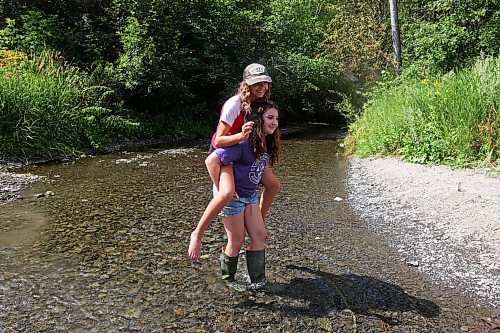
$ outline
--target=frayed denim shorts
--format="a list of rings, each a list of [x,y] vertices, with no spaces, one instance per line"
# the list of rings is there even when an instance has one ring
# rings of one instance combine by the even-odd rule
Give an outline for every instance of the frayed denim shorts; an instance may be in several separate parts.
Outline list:
[[[253,195],[249,197],[241,198],[236,198],[229,202],[217,216],[224,217],[231,217],[236,216],[244,212],[246,205],[251,204],[258,204],[259,202],[256,190]],[[214,185],[213,190],[214,196],[219,195]]]

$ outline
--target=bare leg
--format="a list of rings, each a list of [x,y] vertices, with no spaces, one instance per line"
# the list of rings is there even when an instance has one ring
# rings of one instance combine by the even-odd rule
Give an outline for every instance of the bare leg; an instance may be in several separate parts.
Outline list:
[[[221,276],[222,280],[226,282],[230,288],[239,291],[244,291],[244,287],[235,283],[235,276],[238,267],[239,253],[244,241],[245,231],[243,217],[243,212],[238,215],[231,217],[223,217],[222,219],[227,235],[228,241],[226,246],[220,257],[220,262]]]
[[[245,227],[250,237],[251,243],[250,248],[246,250],[246,260],[249,278],[251,282],[250,289],[255,290],[262,289],[267,283],[265,271],[265,241],[267,235],[265,225],[259,210],[257,204],[252,204],[245,207]]]
[[[257,204],[250,204],[246,205],[244,213],[244,220],[245,228],[250,238],[251,244],[250,251],[257,251],[261,250],[265,248],[265,242],[267,235],[266,228],[259,208]]]
[[[221,167],[219,185],[219,194],[212,199],[206,208],[201,218],[200,219],[196,228],[191,234],[188,252],[189,257],[194,261],[199,261],[201,253],[201,241],[204,232],[211,222],[216,218],[218,213],[233,199],[234,191],[234,177],[232,167],[231,165]]]
[[[236,216],[230,217],[224,217],[222,218],[228,239],[227,246],[226,244],[225,254],[230,257],[234,257],[239,255],[239,252],[244,242],[245,232],[244,215],[243,213]]]
[[[263,220],[265,222],[269,209],[275,197],[281,188],[281,184],[279,180],[272,171],[268,165],[263,173],[261,180],[262,184],[264,185],[264,189],[261,197],[260,204],[260,208]]]

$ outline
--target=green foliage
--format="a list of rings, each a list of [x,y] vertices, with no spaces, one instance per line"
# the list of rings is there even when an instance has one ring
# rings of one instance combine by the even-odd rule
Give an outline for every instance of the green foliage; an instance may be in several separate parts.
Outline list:
[[[341,99],[340,93],[348,93],[352,89],[342,77],[340,73],[338,61],[325,52],[322,43],[325,31],[328,27],[332,16],[330,12],[322,1],[298,0],[277,1],[270,1],[270,12],[263,29],[265,34],[263,40],[267,42],[268,53],[272,55],[269,62],[274,83],[273,88],[273,98],[279,102],[281,109],[285,111],[286,116],[302,119],[336,121],[341,117],[335,106]]]
[[[361,113],[360,108],[356,106],[356,103],[353,97],[348,95],[344,93],[339,93],[341,100],[336,106],[336,108],[341,115],[343,116],[347,123],[347,124],[351,124],[355,122],[359,117]]]
[[[321,50],[321,41],[323,40],[324,32],[328,25],[329,15],[321,1],[301,0],[272,0],[269,5],[270,14],[265,21],[264,31],[266,32],[265,37],[269,39],[270,46],[276,55],[283,53],[294,53],[312,57],[318,54]]]
[[[150,114],[171,113],[182,105],[186,107],[208,106],[216,115],[222,101],[234,91],[244,66],[251,62],[262,62],[271,67],[275,64],[283,67],[292,58],[310,59],[302,62],[302,69],[309,71],[322,71],[325,62],[336,63],[326,55],[323,61],[321,41],[331,18],[330,12],[325,9],[325,4],[318,0],[257,1],[229,0],[171,0],[167,2],[163,0],[150,1],[130,0],[85,1],[67,0],[52,2],[44,0],[20,0],[9,17],[0,17],[6,24],[0,31],[0,41],[4,48],[32,51],[44,46],[50,49],[61,50],[65,58],[82,67],[92,68],[107,74],[101,78],[117,92],[127,107]],[[333,80],[329,83],[310,82],[326,96],[335,89]],[[309,87],[304,95],[297,98],[309,102],[307,108],[315,108],[326,103],[310,103],[311,99],[321,95],[308,95]],[[293,114],[301,114],[305,103],[291,104]],[[288,95],[278,91],[274,99],[288,99]],[[294,72],[292,68],[276,68],[284,72]],[[297,80],[293,90],[301,91]],[[335,112],[332,107],[325,114]]]
[[[3,65],[0,69],[0,113],[2,120],[0,128],[0,153],[4,156],[17,156],[21,157],[75,155],[79,150],[91,146],[97,147],[113,139],[117,139],[136,125],[132,122],[118,116],[108,103],[108,96],[113,93],[107,88],[94,86],[91,77],[66,63],[60,61],[60,55],[54,52],[42,52],[37,56],[30,57],[26,56],[19,57],[17,52],[3,52]],[[21,60],[6,60],[6,55]]]
[[[498,0],[465,1],[447,0],[430,0],[423,4],[405,1],[404,12],[402,19],[403,50],[404,62],[422,68],[444,72],[457,68],[461,68],[473,64],[476,58],[482,54],[491,55],[498,55],[500,48],[500,8]]]
[[[322,119],[333,120],[338,113],[335,111],[335,105],[342,99],[338,91],[346,93],[349,91],[349,85],[339,74],[337,64],[333,59],[324,58],[312,58],[299,54],[294,54],[288,53],[275,58],[273,62],[274,71],[273,76],[276,85],[272,94],[280,96],[280,108],[286,112],[288,117],[293,117],[312,120]]]
[[[385,0],[375,1],[340,1],[329,4],[326,9],[332,17],[327,28],[323,30],[326,35],[322,43],[324,49],[323,54],[331,56],[338,61],[343,72],[353,74],[364,80],[373,81],[381,70],[392,67],[392,47],[389,8],[389,2]]]
[[[126,104],[134,108],[147,106],[147,112],[151,114],[176,112],[181,104],[188,108],[207,104],[214,109],[220,107],[221,100],[227,96],[230,87],[232,93],[244,65],[253,60],[254,49],[261,46],[255,33],[262,20],[257,2],[221,0],[170,1],[167,7],[163,1],[144,3],[114,0],[109,12],[115,19],[120,42],[120,49],[118,57],[114,64],[119,89],[123,92]]]
[[[456,25],[450,18],[444,18],[441,22],[437,23],[433,22],[425,22],[411,23],[406,26],[408,29],[405,37],[410,40],[418,41],[418,43],[408,45],[406,49],[408,59],[414,58],[418,60],[419,66],[426,68],[450,69],[454,67],[459,67],[459,60],[455,55],[464,47],[463,43],[467,40],[468,34],[464,28]]]
[[[346,141],[349,151],[362,156],[377,155],[399,155],[411,162],[436,164],[467,165],[482,163],[498,164],[500,157],[500,113],[497,107],[500,96],[500,57],[478,59],[475,65],[458,72],[440,76],[426,78],[420,81],[405,76],[398,85],[386,85],[374,90],[362,116],[350,126],[350,132]]]
[[[123,31],[118,33],[123,47],[123,51],[117,61],[117,69],[118,79],[124,84],[126,88],[132,90],[149,83],[153,85],[156,83],[148,80],[148,76],[149,69],[153,63],[155,56],[154,44],[152,42],[152,38],[147,36],[147,26],[139,24],[138,20],[133,17],[129,17]]]
[[[202,137],[209,137],[213,132],[213,128],[211,128],[204,117],[204,108],[200,107],[196,108],[183,108],[181,110],[167,114],[158,114],[151,117],[143,117],[136,120],[140,123],[138,130],[141,138],[150,139],[158,138],[169,141],[190,140]]]
[[[24,14],[20,15],[19,21],[23,26],[17,27],[15,19],[6,18],[6,27],[0,31],[0,48],[6,49],[13,48],[26,52],[31,52],[43,50],[48,45],[58,45],[62,43],[63,38],[62,29],[56,15],[47,15],[38,10],[29,10]]]
[[[258,61],[266,62],[269,57],[269,50],[267,46],[264,10],[267,6],[265,1],[203,0],[198,0],[187,3],[183,2],[175,25],[179,34],[179,54],[175,60],[176,77],[181,79],[188,91],[192,93],[193,99],[209,106],[214,114],[218,114],[220,103],[236,90],[236,86],[241,79],[242,70],[248,63]],[[178,106],[172,105],[172,109]]]
[[[482,90],[495,84],[476,84],[479,76],[482,83],[485,76],[457,70],[472,65],[480,55],[497,55],[500,48],[500,8],[497,0],[462,1],[452,0],[399,0],[403,51],[403,74],[395,77],[390,72],[392,50],[387,0],[326,1],[322,0],[151,0],[59,0],[19,0],[0,3],[0,50],[7,50],[0,59],[2,78],[2,126],[2,151],[47,154],[90,146],[101,146],[112,139],[130,139],[157,136],[173,139],[206,135],[207,128],[218,114],[222,101],[236,90],[243,68],[250,62],[260,62],[267,65],[274,80],[273,97],[287,116],[320,121],[339,121],[341,116],[354,124],[350,138],[360,153],[397,153],[421,162],[454,161],[469,161],[475,152],[485,161],[497,159],[495,135],[480,135],[497,129],[496,97],[489,101],[475,97],[456,83],[462,74]],[[372,93],[364,115],[360,116],[357,107],[360,97],[353,94],[354,87],[344,76],[359,84],[383,77]],[[446,98],[427,92],[418,78],[433,78],[450,91]],[[450,105],[468,112],[458,117]],[[40,52],[45,49],[58,50],[49,57]],[[463,101],[449,96],[469,96]],[[458,74],[440,76],[452,70]],[[486,117],[477,110],[489,110]],[[473,122],[464,122],[474,113]],[[65,58],[73,64],[61,63]],[[385,110],[392,110],[389,118]]]
[[[16,27],[16,23],[15,19],[6,18],[5,24],[6,22],[6,24],[5,28],[1,29],[0,30],[0,49],[6,49],[13,48],[15,47],[17,43],[16,42],[18,38],[18,32]]]

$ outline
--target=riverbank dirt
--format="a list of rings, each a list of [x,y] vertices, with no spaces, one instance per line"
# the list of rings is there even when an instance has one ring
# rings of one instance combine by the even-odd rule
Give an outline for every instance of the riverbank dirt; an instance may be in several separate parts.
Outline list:
[[[407,262],[446,286],[460,289],[471,296],[500,309],[500,183],[499,170],[483,169],[453,170],[444,166],[428,166],[406,163],[394,158],[360,159],[354,158],[350,160],[348,182],[350,200],[354,208],[369,225],[371,229],[384,236]]]

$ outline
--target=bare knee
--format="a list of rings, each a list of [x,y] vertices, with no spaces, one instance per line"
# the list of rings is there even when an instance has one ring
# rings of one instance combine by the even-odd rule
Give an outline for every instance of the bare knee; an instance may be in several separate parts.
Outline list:
[[[238,254],[244,243],[244,239],[239,240],[239,239],[232,239],[228,241],[226,248],[226,253],[229,255],[234,256]]]
[[[229,203],[233,198],[234,192],[231,191],[231,192],[224,189],[220,189],[220,190],[218,193],[219,200],[225,204],[225,205]]]
[[[280,191],[281,187],[281,183],[278,178],[275,177],[275,178],[270,181],[269,181],[262,185],[266,186],[265,187],[265,190],[273,193],[277,193]]]
[[[208,169],[212,164],[217,162],[217,158],[218,158],[214,151],[213,152],[209,154],[205,160],[205,164]]]
[[[220,181],[219,184],[218,194],[219,200],[220,200],[226,204],[230,202],[233,199],[235,190],[233,184],[230,183],[226,181]]]
[[[265,231],[264,229],[256,232],[253,232],[251,236],[250,234],[250,241],[252,245],[252,248],[256,247],[260,247],[264,246],[266,239],[267,236]]]

